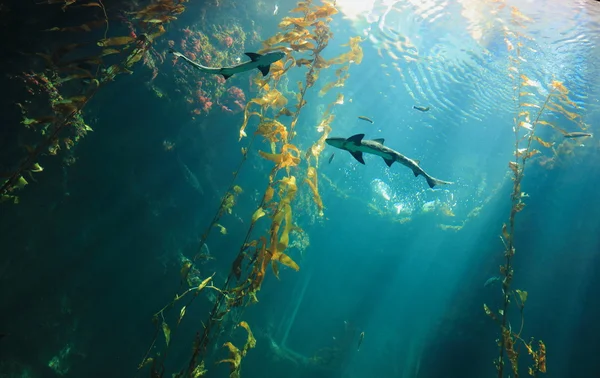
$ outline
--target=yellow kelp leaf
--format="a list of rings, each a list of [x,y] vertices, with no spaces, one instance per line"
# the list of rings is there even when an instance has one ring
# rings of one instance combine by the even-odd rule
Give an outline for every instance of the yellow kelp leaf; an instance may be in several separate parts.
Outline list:
[[[487,315],[491,317],[492,319],[497,321],[498,319],[497,317],[485,303],[484,306],[484,310],[486,314]]]
[[[290,257],[283,253],[279,253],[278,260],[280,262],[284,265],[297,271],[299,271],[299,267]]]
[[[299,52],[307,50],[313,50],[315,49],[315,45],[311,42],[307,41],[302,41],[302,42],[294,44],[295,43],[290,44],[290,48],[295,51]]]
[[[536,149],[533,149],[528,152],[527,153],[524,157],[524,159],[528,159],[539,153],[540,153],[540,151]]]
[[[282,140],[287,140],[288,134],[286,127],[281,123],[275,120],[265,120],[258,125],[256,133],[261,135],[271,142],[278,142]]]
[[[277,248],[278,251],[283,251],[288,248],[289,242],[289,234],[293,226],[292,221],[292,207],[286,202],[282,203],[280,208],[281,212],[284,216],[285,221],[285,225],[278,243]]]
[[[234,193],[236,194],[240,194],[244,191],[243,190],[240,186],[236,185],[233,188]]]
[[[265,204],[269,202],[273,199],[274,191],[273,187],[269,186],[266,191],[264,195],[263,201]]]
[[[199,365],[196,366],[192,372],[191,377],[192,378],[200,378],[204,376],[208,372],[205,368],[204,361],[201,361]]]
[[[18,204],[19,203],[19,199],[17,196],[9,195],[0,195],[0,203],[2,203],[6,201],[10,201],[14,204]]]
[[[517,295],[518,294],[521,304],[521,306],[524,306],[527,299],[528,293],[527,291],[522,291],[518,289],[516,291]]]
[[[281,185],[280,192],[279,194],[283,202],[290,203],[297,191],[296,178],[295,176],[291,176],[283,178],[279,181]],[[286,191],[288,195],[284,195],[284,191]]]
[[[508,231],[506,223],[504,223],[502,227],[502,235],[506,241],[510,239],[510,235]]]
[[[345,44],[341,46],[350,46],[351,51],[343,54],[328,61],[329,64],[341,64],[345,63],[350,62],[357,64],[361,64],[363,57],[363,52],[359,44],[363,40],[360,36],[350,38],[349,44]]]
[[[294,166],[298,165],[300,162],[299,152],[298,148],[290,144],[287,144],[282,147],[282,152],[279,154],[267,153],[259,150],[259,153],[262,157],[268,160],[275,162],[279,168]]]
[[[208,285],[208,284],[213,278],[215,274],[214,272],[212,275],[208,277],[200,283],[197,289],[198,293],[200,291]]]
[[[31,168],[30,171],[35,173],[42,172],[43,170],[43,169],[38,163],[34,163]]]
[[[337,9],[330,3],[324,2],[324,5],[320,6],[316,11],[311,14],[310,15],[310,16],[318,18],[324,18],[329,17],[338,13]]]
[[[163,333],[166,341],[167,346],[169,345],[170,341],[171,330],[170,329],[167,323],[163,321],[162,326]]]
[[[511,161],[510,163],[509,161],[509,168],[511,169],[515,176],[518,175],[519,172],[518,171],[519,166],[518,165],[516,162]]]
[[[248,332],[248,335],[246,343],[244,347],[244,351],[248,351],[247,350],[255,347],[256,345],[256,339],[255,339],[251,330],[247,322],[243,321],[238,324],[242,327]]]
[[[244,119],[239,131],[240,135],[239,140],[243,139],[242,138],[247,136],[246,132],[245,134],[245,129],[249,120],[251,116],[255,115],[260,117],[261,115],[260,113],[254,112],[249,112],[249,106],[253,103],[252,101],[254,100],[250,100],[246,105],[244,109]]]
[[[110,48],[108,49],[103,49],[100,55],[101,56],[105,56],[109,55],[116,54],[120,53],[120,51],[116,49],[112,49]]]
[[[307,2],[302,1],[297,4],[297,7],[289,11],[291,13],[297,13],[299,12],[306,13],[310,11],[310,9]]]
[[[275,89],[272,89],[264,95],[261,99],[257,100],[257,103],[261,105],[268,105],[274,108],[279,108],[285,106],[287,103],[287,99],[282,93]]]
[[[45,117],[34,118],[36,119],[25,118],[20,122],[23,124],[27,126],[35,125],[40,124],[45,124],[53,122],[56,120],[56,117],[50,116],[43,116]]]
[[[105,47],[111,46],[126,45],[131,43],[135,41],[136,39],[130,36],[122,36],[120,37],[114,37],[106,39],[103,39],[97,42],[98,46]]]
[[[262,207],[259,207],[254,213],[252,217],[252,219],[251,223],[254,223],[259,219],[265,215],[265,213]]]
[[[568,94],[569,92],[569,90],[562,84],[564,83],[554,80],[551,84],[551,88],[558,91],[563,94]]]
[[[185,314],[186,310],[186,306],[183,306],[180,311],[180,313],[177,323],[177,325],[179,325],[181,321]]]
[[[547,142],[543,140],[539,137],[537,136],[533,136],[534,141],[535,140],[543,146],[547,148],[553,147],[551,146],[555,144],[553,143]]]
[[[286,70],[284,66],[284,64],[281,60],[271,64],[270,73],[272,79],[275,80],[279,79],[285,72]]]
[[[520,122],[519,123],[519,127],[522,127],[528,130],[532,130],[533,128],[533,127],[530,123],[522,121]]]
[[[277,263],[275,261],[271,261],[271,266],[274,274],[277,279],[279,279],[279,269]]]
[[[180,271],[180,274],[183,281],[186,281],[190,270],[192,266],[192,263],[189,261],[185,261],[187,262],[184,262]]]
[[[25,187],[28,183],[21,175],[17,181],[15,185],[15,189],[21,189]]]
[[[234,346],[231,342],[226,342],[228,343],[223,344],[223,347],[227,347],[229,350],[229,358],[216,362],[219,363],[227,363],[231,364],[231,369],[232,373],[237,372],[240,366],[242,358],[241,354],[238,348]]]
[[[223,226],[222,225],[217,223],[217,224],[214,225],[220,228],[220,233],[224,235],[228,234],[227,233],[227,229]]]
[[[264,158],[274,162],[279,165],[282,160],[281,154],[277,154],[267,153],[263,151],[259,151],[259,154]]]
[[[535,104],[527,103],[522,103],[521,106],[525,107],[540,108],[540,106]]]
[[[545,107],[549,110],[561,113],[562,114],[571,120],[574,120],[580,116],[577,113],[571,112],[567,110],[562,106],[556,103],[557,102],[552,102]]]
[[[315,20],[310,20],[303,17],[294,18],[290,17],[284,17],[284,19],[278,25],[280,29],[284,29],[293,26],[300,28],[305,28],[311,25],[314,21]]]
[[[318,185],[316,169],[313,167],[309,167],[305,181],[309,186],[313,194],[313,199],[318,208],[320,217],[323,215],[323,204],[322,200],[318,191]]]

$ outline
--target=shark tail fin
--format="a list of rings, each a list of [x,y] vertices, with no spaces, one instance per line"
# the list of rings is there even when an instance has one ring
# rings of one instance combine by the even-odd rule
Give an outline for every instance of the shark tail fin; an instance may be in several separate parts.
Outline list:
[[[430,188],[434,188],[437,185],[442,185],[453,184],[453,182],[445,181],[437,179],[427,175],[428,176],[425,176],[427,182]],[[418,173],[415,172],[415,176],[418,176]]]

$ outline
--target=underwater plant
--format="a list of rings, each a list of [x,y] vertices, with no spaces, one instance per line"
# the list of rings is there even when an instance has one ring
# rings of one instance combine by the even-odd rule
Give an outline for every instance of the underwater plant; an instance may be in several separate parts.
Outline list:
[[[199,252],[214,228],[218,227],[221,217],[231,213],[232,199],[241,189],[235,181],[257,137],[262,137],[270,151],[259,150],[258,155],[273,164],[268,176],[268,181],[260,202],[251,217],[246,235],[224,284],[215,290],[217,296],[202,330],[197,333],[187,367],[174,375],[198,377],[205,374],[206,354],[211,343],[215,343],[227,325],[240,325],[247,329],[250,335],[244,349],[240,350],[229,342],[223,345],[229,350],[229,358],[219,361],[229,363],[231,367],[230,377],[239,377],[242,358],[254,344],[247,323],[231,319],[240,315],[247,305],[258,302],[258,293],[270,268],[277,278],[281,264],[296,271],[301,268],[286,252],[290,245],[290,236],[294,233],[302,233],[302,229],[294,223],[297,197],[302,188],[298,183],[302,175],[320,215],[324,208],[318,192],[316,173],[319,155],[323,148],[333,117],[331,110],[334,105],[343,103],[343,95],[339,94],[326,111],[317,129],[322,135],[311,147],[305,157],[309,165],[305,172],[298,167],[303,158],[299,147],[293,143],[300,114],[307,104],[305,95],[318,81],[322,70],[337,65],[334,82],[323,84],[319,94],[323,96],[332,88],[342,87],[348,76],[348,69],[351,63],[360,63],[362,56],[359,37],[352,38],[349,44],[350,51],[332,59],[325,59],[322,54],[332,37],[329,24],[337,10],[331,3],[325,2],[321,5],[316,5],[309,1],[299,3],[291,12],[300,16],[294,17],[284,17],[279,26],[280,31],[274,36],[264,41],[261,52],[280,51],[285,52],[285,59],[271,64],[269,76],[255,78],[254,83],[259,88],[257,96],[248,100],[243,109],[244,118],[240,128],[240,140],[248,136],[246,132],[251,118],[257,117],[258,124],[246,147],[242,147],[242,156],[229,188],[223,197],[211,222],[202,236],[199,246]],[[139,367],[152,364],[151,376],[162,377],[165,373],[165,352],[161,353],[160,359],[149,357],[150,348]],[[304,81],[299,81],[297,93],[287,89],[287,74],[291,69],[305,68]],[[267,234],[254,236],[256,225],[268,221]],[[182,278],[187,277],[193,267],[186,264],[182,269]],[[185,308],[189,308],[196,295],[193,295]],[[297,56],[301,54],[310,54],[310,59]],[[157,323],[157,336],[162,326]],[[162,311],[173,306],[167,305]]]
[[[100,34],[85,42],[73,37],[74,42],[57,47],[51,54],[38,53],[30,55],[43,59],[44,67],[41,71],[27,72],[17,77],[25,82],[26,90],[34,97],[18,104],[23,115],[21,123],[26,127],[20,133],[27,142],[24,146],[26,154],[20,157],[13,170],[0,176],[0,202],[9,201],[18,204],[18,198],[14,193],[28,184],[25,176],[34,180],[33,175],[43,171],[40,160],[43,156],[58,154],[60,149],[71,150],[83,136],[92,130],[85,122],[81,113],[100,88],[111,82],[120,74],[131,73],[134,65],[141,61],[156,72],[155,59],[163,59],[152,48],[154,41],[165,32],[165,26],[185,10],[185,0],[161,0],[136,11],[128,12],[124,18],[130,30],[129,36],[109,36],[110,31],[108,13],[101,0],[96,1],[66,0],[62,1],[46,0],[37,4],[62,5],[63,10],[74,8],[89,8],[91,12],[100,12],[100,18],[75,26],[50,28],[44,31],[50,33],[69,33],[88,32],[100,30]],[[64,165],[72,164],[75,159],[71,156],[65,156]]]
[[[501,238],[504,248],[504,262],[500,267],[502,287],[502,307],[495,311],[484,304],[484,312],[500,326],[499,355],[494,361],[499,378],[503,378],[506,375],[519,378],[519,344],[523,345],[533,360],[533,365],[528,368],[529,375],[537,377],[541,373],[546,373],[546,346],[542,340],[535,341],[533,337],[527,342],[522,335],[524,324],[524,310],[528,295],[527,291],[512,288],[512,281],[514,274],[514,257],[516,253],[515,237],[516,217],[525,207],[524,199],[529,196],[521,189],[526,167],[531,160],[541,156],[542,152],[534,147],[534,143],[550,150],[555,143],[543,140],[535,134],[539,126],[547,126],[565,135],[565,130],[541,118],[549,113],[556,118],[562,116],[566,121],[574,123],[579,130],[586,130],[581,117],[567,108],[578,108],[575,103],[568,98],[569,90],[560,82],[555,80],[551,82],[547,91],[540,91],[540,85],[526,76],[522,64],[527,60],[522,57],[527,41],[531,39],[517,29],[525,28],[525,23],[531,20],[514,7],[511,10],[511,21],[516,30],[510,30],[505,24],[504,29],[504,38],[509,54],[509,77],[513,82],[514,93],[513,98],[516,108],[513,127],[515,137],[514,160],[508,163],[512,178],[511,207],[507,223],[503,224]],[[516,331],[510,326],[509,319],[510,305],[513,300],[519,309],[520,321],[520,328]],[[545,93],[540,105],[536,104],[540,92]],[[505,358],[510,362],[510,372],[506,373]]]
[[[225,24],[214,24],[201,29],[199,24],[184,28],[182,32],[182,39],[177,43],[173,40],[168,41],[169,48],[178,48],[187,57],[204,65],[215,67],[224,67],[240,60],[239,56],[244,56],[246,35],[241,26],[235,21]],[[221,75],[204,75],[193,80],[189,77],[196,77],[197,71],[188,65],[176,64],[177,57],[173,56],[172,62],[175,67],[175,81],[184,94],[192,119],[200,115],[206,115],[216,111],[227,113],[238,113],[242,111],[246,103],[246,96],[242,89],[236,86],[231,86],[231,80],[227,83]]]

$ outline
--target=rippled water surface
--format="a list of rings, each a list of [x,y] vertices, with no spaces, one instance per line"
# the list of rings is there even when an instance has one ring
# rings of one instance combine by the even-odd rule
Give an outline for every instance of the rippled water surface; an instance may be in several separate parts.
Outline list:
[[[511,62],[508,57],[514,54],[520,40],[524,46],[519,52],[523,70],[527,70],[527,76],[541,85],[540,91],[543,96],[545,83],[555,79],[569,84],[578,104],[597,111],[596,93],[590,93],[590,84],[599,76],[600,58],[598,47],[600,40],[600,5],[592,1],[559,1],[535,2],[462,0],[458,1],[415,0],[409,1],[379,1],[369,4],[346,0],[339,3],[346,16],[354,20],[355,26],[377,49],[384,62],[382,67],[391,78],[402,78],[392,85],[403,85],[416,103],[430,104],[432,108],[431,117],[439,117],[441,112],[452,111],[461,116],[453,119],[459,123],[470,120],[481,120],[500,111],[513,111],[513,93],[511,81],[506,79]],[[464,106],[465,98],[471,99],[472,106]]]

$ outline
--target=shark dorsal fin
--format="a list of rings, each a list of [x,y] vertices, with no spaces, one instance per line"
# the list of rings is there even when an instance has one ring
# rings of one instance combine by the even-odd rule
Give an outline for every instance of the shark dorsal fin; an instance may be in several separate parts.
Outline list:
[[[350,152],[353,157],[362,164],[365,164],[363,157],[363,153],[359,151],[355,151],[357,152]]]
[[[264,65],[262,66],[258,66],[258,68],[261,72],[263,76],[263,77],[267,75],[268,74],[270,69],[270,65]]]
[[[413,161],[418,165],[420,165],[420,160],[418,160],[414,159]]]
[[[351,142],[357,145],[359,145],[364,137],[366,135],[364,134],[357,134],[347,138],[347,141]]]
[[[373,141],[379,143],[383,145],[385,140],[384,138],[379,138],[377,139],[373,139]]]
[[[258,61],[262,55],[257,53],[247,52],[244,54],[247,56],[254,62],[254,61]]]

